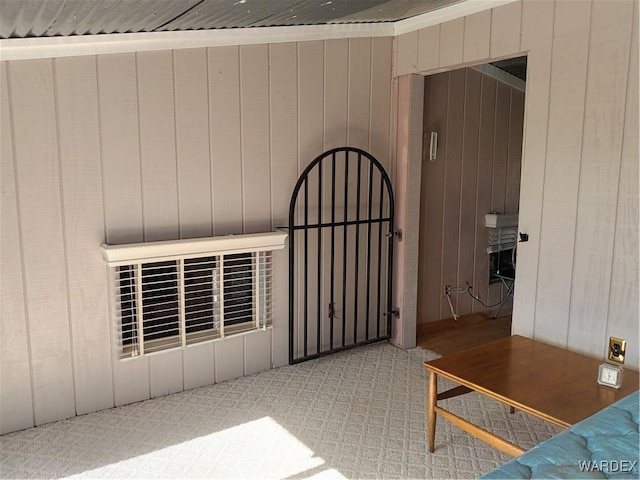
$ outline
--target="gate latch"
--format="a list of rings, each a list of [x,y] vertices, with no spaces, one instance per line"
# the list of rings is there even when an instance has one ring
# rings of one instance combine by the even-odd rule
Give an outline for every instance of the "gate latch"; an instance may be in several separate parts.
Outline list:
[[[400,310],[397,306],[396,308],[391,310],[390,312],[386,312],[382,315],[387,316],[391,315],[394,318],[399,318],[400,316]]]
[[[395,237],[401,242],[403,237],[401,228],[396,231],[390,232],[385,235],[388,237]]]

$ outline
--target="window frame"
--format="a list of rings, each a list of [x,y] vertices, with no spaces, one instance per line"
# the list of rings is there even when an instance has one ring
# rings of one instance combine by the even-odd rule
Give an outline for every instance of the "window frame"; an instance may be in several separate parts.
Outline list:
[[[102,244],[103,255],[108,264],[111,278],[112,315],[115,338],[114,347],[121,359],[136,358],[178,348],[184,348],[193,344],[221,340],[227,336],[241,334],[270,327],[272,323],[271,279],[273,262],[271,252],[283,248],[287,234],[283,232],[270,232],[266,234],[254,234],[234,236],[214,237],[167,242],[152,242],[144,244],[114,245]],[[171,334],[148,339],[145,329],[145,284],[144,269],[155,268],[156,264],[167,271],[168,283],[177,277],[177,301],[179,310],[178,318],[170,318]],[[204,282],[205,286],[211,285],[212,291],[215,277],[220,289],[220,299],[219,325],[215,326],[215,293],[211,294],[212,315],[212,327],[189,331],[187,316],[189,294],[188,277],[185,272],[194,261],[203,259],[211,263],[217,273]],[[224,314],[224,291],[227,281],[225,275],[233,275],[233,266],[230,262],[225,269],[225,259],[230,260],[240,260],[241,272],[235,274],[234,281],[243,278],[250,287],[250,294],[245,287],[239,300],[244,301],[241,307],[251,306],[244,322],[238,316],[227,324]],[[124,327],[122,312],[128,308],[132,312],[127,316],[130,335]],[[118,289],[125,272],[128,290],[123,293]],[[161,286],[166,279],[160,278],[158,282]],[[176,303],[176,293],[170,303]],[[165,255],[158,255],[161,250]],[[131,321],[135,316],[135,323]]]

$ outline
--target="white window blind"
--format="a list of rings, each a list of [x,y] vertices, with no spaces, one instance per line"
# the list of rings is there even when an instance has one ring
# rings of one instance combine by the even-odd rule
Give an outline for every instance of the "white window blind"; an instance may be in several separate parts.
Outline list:
[[[487,253],[494,253],[502,251],[514,249],[516,247],[518,227],[516,226],[509,226],[511,227],[489,228],[488,239],[489,245],[487,249]]]
[[[485,215],[485,224],[488,229],[488,243],[487,254],[495,253],[507,250],[511,250],[515,248],[517,243],[518,227],[518,214],[504,214],[492,213]]]
[[[116,345],[120,358],[133,358],[169,349],[182,348],[194,343],[220,339],[226,336],[263,328],[271,324],[272,264],[271,250],[283,248],[286,233],[272,232],[268,234],[219,237],[184,241],[112,246],[103,244],[103,252],[111,268],[112,302]]]

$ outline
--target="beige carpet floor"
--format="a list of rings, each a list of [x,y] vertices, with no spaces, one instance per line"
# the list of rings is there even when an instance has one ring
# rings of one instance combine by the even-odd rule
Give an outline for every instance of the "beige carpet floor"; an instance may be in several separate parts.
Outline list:
[[[0,478],[222,478],[291,479],[474,478],[509,460],[507,456],[471,437],[442,419],[438,420],[435,454],[427,454],[425,405],[427,376],[422,362],[438,355],[420,348],[405,351],[384,343],[356,349],[297,365],[284,367],[243,378],[60,421],[0,437]],[[510,414],[508,407],[475,393],[445,400],[448,409],[525,448],[529,448],[557,433],[559,429],[521,412]],[[439,388],[444,390],[454,385],[441,380]]]

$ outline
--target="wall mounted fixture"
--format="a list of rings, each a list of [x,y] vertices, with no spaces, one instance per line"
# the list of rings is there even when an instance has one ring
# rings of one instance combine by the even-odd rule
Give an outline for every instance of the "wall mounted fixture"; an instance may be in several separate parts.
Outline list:
[[[429,160],[433,162],[434,161],[436,160],[437,146],[437,139],[438,135],[437,132],[431,132],[430,137],[430,139]]]

